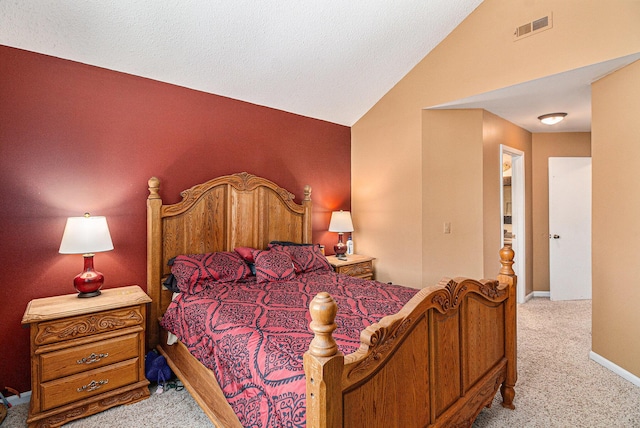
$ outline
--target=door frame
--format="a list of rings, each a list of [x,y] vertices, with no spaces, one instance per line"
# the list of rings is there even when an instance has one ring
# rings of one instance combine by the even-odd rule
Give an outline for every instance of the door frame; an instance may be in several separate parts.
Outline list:
[[[500,223],[501,247],[504,246],[504,202],[503,175],[503,160],[505,154],[510,155],[512,159],[512,232],[516,237],[512,244],[512,248],[515,253],[515,257],[514,270],[517,276],[517,287],[516,294],[518,303],[525,303],[526,299],[525,291],[526,289],[526,253],[525,212],[525,152],[500,143],[500,214]]]

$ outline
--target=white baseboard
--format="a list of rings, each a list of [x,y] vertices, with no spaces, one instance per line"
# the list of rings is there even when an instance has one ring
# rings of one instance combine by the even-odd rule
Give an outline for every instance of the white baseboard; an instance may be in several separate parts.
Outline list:
[[[589,354],[590,359],[610,370],[621,377],[637,386],[640,386],[640,378],[631,373],[596,353],[591,350]]]
[[[533,291],[532,293],[533,297],[541,297],[550,298],[550,291]]]
[[[31,391],[26,391],[28,392],[21,393],[19,398],[17,395],[12,395],[14,396],[7,397],[7,400],[12,406],[26,403],[30,403]]]
[[[550,292],[548,291],[533,291],[525,296],[524,300],[524,304],[533,298],[539,297],[550,298]]]

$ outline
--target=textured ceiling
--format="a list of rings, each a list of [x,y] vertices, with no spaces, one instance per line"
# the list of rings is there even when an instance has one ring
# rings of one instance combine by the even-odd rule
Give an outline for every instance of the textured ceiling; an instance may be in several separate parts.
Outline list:
[[[74,0],[1,0],[0,5],[0,44],[15,47],[149,78],[349,126],[353,124],[480,4],[482,0],[307,0],[162,0],[120,0],[98,1]]]

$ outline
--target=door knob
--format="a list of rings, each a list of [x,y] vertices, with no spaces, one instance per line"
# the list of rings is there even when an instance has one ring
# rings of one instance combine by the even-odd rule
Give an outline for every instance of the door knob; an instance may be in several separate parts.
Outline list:
[[[560,237],[559,235],[555,234],[553,235],[553,239],[559,239]],[[550,236],[551,238],[551,235]]]

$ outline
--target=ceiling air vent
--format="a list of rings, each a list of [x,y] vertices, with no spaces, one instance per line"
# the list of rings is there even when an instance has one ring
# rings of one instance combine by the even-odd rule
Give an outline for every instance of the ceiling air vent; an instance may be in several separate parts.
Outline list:
[[[514,34],[516,40],[535,34],[548,29],[552,28],[552,15],[551,13],[543,17],[519,26],[515,29]]]

